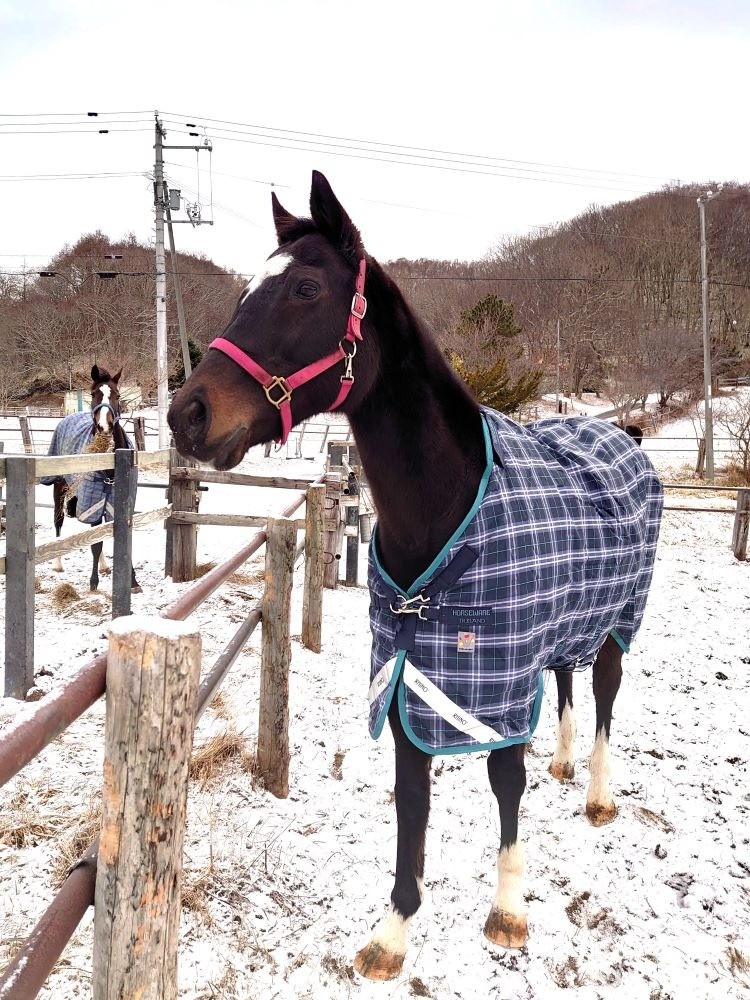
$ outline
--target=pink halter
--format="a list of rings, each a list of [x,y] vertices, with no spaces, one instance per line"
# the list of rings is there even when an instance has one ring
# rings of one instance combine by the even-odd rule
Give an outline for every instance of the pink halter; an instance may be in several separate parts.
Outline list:
[[[356,341],[362,339],[360,325],[368,307],[364,294],[366,262],[363,257],[360,262],[345,335],[335,352],[287,377],[271,375],[248,355],[233,343],[221,337],[214,339],[208,347],[221,351],[252,376],[263,387],[268,401],[279,410],[282,429],[281,437],[277,439],[280,444],[286,443],[293,424],[291,400],[293,390],[326,371],[341,360],[345,360],[345,370],[340,380],[341,386],[338,395],[327,411],[338,409],[348,396],[354,382],[352,362],[357,350]],[[354,346],[350,353],[343,348],[344,340]],[[278,389],[278,395],[271,394]]]

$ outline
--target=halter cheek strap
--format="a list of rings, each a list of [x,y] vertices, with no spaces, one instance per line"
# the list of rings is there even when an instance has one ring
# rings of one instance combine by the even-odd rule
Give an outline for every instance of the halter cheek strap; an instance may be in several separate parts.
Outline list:
[[[279,410],[282,432],[278,441],[281,445],[286,443],[293,424],[291,401],[293,391],[329,369],[341,360],[345,360],[345,369],[340,381],[341,385],[335,400],[327,409],[331,411],[339,408],[347,398],[354,382],[352,362],[357,350],[357,340],[362,340],[361,321],[366,314],[367,304],[364,294],[366,263],[364,258],[360,260],[345,336],[339,343],[336,351],[288,376],[271,375],[239,347],[223,337],[214,339],[209,346],[225,354],[250,375],[262,386],[269,402]],[[350,351],[345,350],[344,341],[353,346]]]

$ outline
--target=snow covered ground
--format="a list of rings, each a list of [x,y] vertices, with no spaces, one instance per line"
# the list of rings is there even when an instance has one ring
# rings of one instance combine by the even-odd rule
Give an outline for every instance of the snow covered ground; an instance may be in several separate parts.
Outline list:
[[[526,848],[530,938],[524,951],[503,953],[486,946],[481,931],[493,897],[499,824],[482,754],[435,761],[432,817],[427,841],[426,902],[415,919],[403,975],[393,983],[377,985],[354,979],[350,962],[385,909],[392,884],[396,835],[390,736],[371,742],[366,725],[369,636],[365,587],[325,592],[323,654],[314,655],[300,645],[301,587],[294,594],[290,797],[280,802],[255,786],[244,759],[236,755],[216,778],[192,783],[185,854],[186,905],[181,922],[180,980],[182,1000],[263,1000],[433,997],[440,1000],[544,1000],[569,996],[649,1000],[750,996],[750,627],[750,564],[735,561],[730,550],[732,514],[665,513],[649,607],[616,704],[612,738],[617,819],[610,827],[591,829],[583,812],[594,721],[588,677],[577,677],[577,773],[572,785],[561,786],[546,772],[554,744],[554,696],[551,691],[527,758],[528,788],[522,804],[521,829]],[[99,703],[0,792],[0,966],[4,964],[52,897],[66,840],[95,805],[101,783],[103,706]],[[53,598],[60,579],[47,563],[38,568],[36,632],[39,685],[45,690],[62,682],[104,647],[109,612],[108,577],[98,597],[87,593],[90,554],[86,550],[67,557],[65,578],[81,595],[58,609]],[[254,749],[260,636],[258,629],[225,682],[221,705],[204,713],[195,744],[231,727]],[[208,667],[261,592],[263,557],[253,560],[196,612]],[[134,612],[157,612],[187,587],[163,580],[163,532],[157,524],[134,535],[134,559],[144,593],[133,597]],[[57,1000],[90,996],[92,913],[88,914],[40,996]],[[211,486],[200,509],[254,513],[282,509],[288,493]],[[217,562],[251,534],[240,529],[200,529],[199,562]],[[252,451],[244,469],[286,475],[316,471],[320,460],[288,459]],[[51,511],[40,510],[38,542],[52,538]],[[159,489],[139,493],[139,510],[163,504]],[[645,445],[664,472],[676,456],[658,452],[651,438]],[[18,712],[18,703],[0,700],[0,727]]]

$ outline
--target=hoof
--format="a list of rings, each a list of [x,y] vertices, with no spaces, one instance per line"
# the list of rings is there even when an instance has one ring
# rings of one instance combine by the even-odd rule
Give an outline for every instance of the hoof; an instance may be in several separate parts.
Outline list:
[[[137,584],[131,587],[131,593],[142,593],[142,587]]]
[[[98,590],[98,581],[96,584],[92,583],[90,583],[90,592],[97,592]]]
[[[404,955],[399,955],[385,950],[381,945],[371,942],[357,953],[354,963],[354,971],[369,980],[384,981],[395,979],[401,972],[404,960]]]
[[[102,576],[107,576],[111,574],[111,569],[108,565],[104,567],[99,567],[99,571]]]
[[[595,827],[599,827],[607,824],[613,821],[617,814],[617,808],[614,802],[608,805],[604,805],[591,803],[586,803],[586,815],[590,823]]]
[[[563,762],[558,762],[553,760],[549,767],[549,773],[557,780],[562,783],[573,781],[575,774],[575,769],[573,763]]]
[[[487,919],[484,929],[484,934],[487,939],[494,944],[504,948],[517,949],[524,947],[528,936],[528,928],[526,915],[511,914],[505,911],[498,910],[493,907]]]
[[[57,573],[61,573],[65,570],[64,569],[62,565],[53,565],[52,570]]]

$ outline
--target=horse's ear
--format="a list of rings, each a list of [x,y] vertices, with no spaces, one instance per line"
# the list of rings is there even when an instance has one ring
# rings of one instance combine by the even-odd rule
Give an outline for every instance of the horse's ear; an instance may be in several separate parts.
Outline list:
[[[115,383],[115,384],[119,383],[122,373],[122,367],[116,374],[111,377],[111,381]]]
[[[318,230],[336,246],[361,258],[364,252],[359,232],[336,197],[326,177],[318,171],[313,170],[310,200],[311,216]]]
[[[102,381],[100,373],[98,366],[94,364],[91,370],[91,374],[92,382],[95,383]]]
[[[272,193],[272,207],[273,217],[279,245],[281,245],[288,241],[291,233],[298,226],[298,220],[282,206],[274,191]]]

